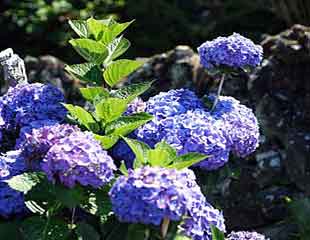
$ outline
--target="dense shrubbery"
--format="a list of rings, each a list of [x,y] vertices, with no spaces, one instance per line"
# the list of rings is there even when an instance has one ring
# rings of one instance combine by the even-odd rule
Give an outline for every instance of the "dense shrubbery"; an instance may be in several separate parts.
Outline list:
[[[10,88],[8,92],[0,98],[0,127],[1,155],[0,216],[6,220],[0,226],[1,239],[12,228],[17,239],[155,239],[224,240],[226,230],[223,213],[209,203],[208,196],[204,196],[197,182],[194,172],[188,168],[198,166],[205,170],[205,174],[221,167],[227,162],[230,151],[241,157],[247,156],[257,148],[259,134],[257,121],[252,111],[233,98],[220,96],[221,87],[227,74],[257,66],[262,59],[262,49],[251,41],[238,35],[226,38],[217,46],[218,40],[202,45],[205,51],[200,51],[201,60],[216,69],[218,74],[224,72],[217,95],[200,99],[191,91],[182,89],[161,93],[144,103],[138,96],[148,89],[152,83],[131,84],[118,89],[114,88],[123,78],[141,66],[142,62],[126,59],[118,59],[130,47],[130,42],[120,34],[133,22],[118,23],[112,19],[98,20],[91,18],[87,20],[73,20],[68,23],[79,37],[69,42],[85,61],[81,64],[67,65],[66,70],[82,81],[88,83],[88,87],[79,89],[88,104],[87,108],[64,103],[62,93],[51,85],[21,83]],[[120,162],[111,157],[121,145],[113,146],[121,139],[129,146],[133,154],[124,155]],[[238,239],[265,240],[264,236],[256,233],[234,232],[227,239]],[[220,50],[226,58],[211,55]],[[134,154],[134,159],[127,159]]]

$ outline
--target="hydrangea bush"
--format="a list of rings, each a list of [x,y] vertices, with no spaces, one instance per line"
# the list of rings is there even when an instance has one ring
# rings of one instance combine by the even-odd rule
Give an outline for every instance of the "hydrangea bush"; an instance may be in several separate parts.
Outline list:
[[[160,93],[143,102],[139,96],[151,86],[151,82],[118,86],[123,79],[144,63],[138,61],[118,58],[131,46],[129,41],[121,33],[133,22],[119,23],[112,19],[98,20],[91,18],[87,20],[73,20],[68,23],[79,37],[69,42],[85,61],[81,64],[66,65],[66,70],[85,85],[80,91],[87,104],[83,106],[67,104],[61,91],[50,85],[22,83],[12,87],[0,99],[0,218],[9,220],[0,226],[0,237],[9,228],[22,235],[19,239],[114,239],[224,240],[226,232],[224,213],[213,206],[208,197],[203,194],[194,172],[199,166],[207,176],[208,171],[220,168],[226,164],[231,154],[241,157],[246,157],[258,148],[259,128],[257,120],[251,109],[232,97],[219,96],[225,77],[221,78],[217,95],[207,94],[202,99],[189,89],[178,89]],[[198,48],[202,64],[208,69],[223,71],[227,74],[238,69],[257,66],[262,58],[262,48],[237,33],[229,37],[206,42]],[[225,240],[262,240],[267,238],[257,233],[231,232]]]

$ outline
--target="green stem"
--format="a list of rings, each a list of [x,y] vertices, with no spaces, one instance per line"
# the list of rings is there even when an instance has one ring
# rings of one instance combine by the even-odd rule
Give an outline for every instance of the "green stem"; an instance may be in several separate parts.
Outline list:
[[[221,78],[219,86],[216,97],[211,110],[212,111],[214,110],[218,102],[219,98],[219,96],[220,96],[224,81],[225,81],[226,74],[224,73],[223,73]]]
[[[43,240],[46,240],[47,238],[48,233],[48,229],[51,219],[51,215],[53,215],[49,212],[51,211],[47,211],[46,218],[47,216],[47,220],[43,231]]]
[[[166,237],[168,231],[170,220],[171,219],[165,218],[164,219],[161,225],[161,231],[162,239],[164,240]]]

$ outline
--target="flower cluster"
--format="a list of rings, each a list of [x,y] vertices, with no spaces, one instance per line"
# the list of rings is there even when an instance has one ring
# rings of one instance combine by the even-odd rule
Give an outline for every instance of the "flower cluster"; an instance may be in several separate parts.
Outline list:
[[[228,160],[230,150],[243,158],[253,152],[258,147],[259,131],[257,120],[251,109],[248,108],[232,97],[220,97],[216,108],[212,111],[202,105],[199,99],[194,93],[187,90],[173,90],[166,93],[161,93],[147,102],[146,111],[154,115],[154,120],[137,129],[135,133],[137,138],[153,146],[159,141],[164,140],[177,149],[179,154],[191,152],[199,152],[211,156],[196,165],[208,170],[214,170],[224,165]],[[175,99],[176,104],[170,104],[170,99]],[[185,99],[182,98],[181,92],[185,93]],[[214,97],[210,95],[210,100],[214,101]],[[118,151],[126,152],[124,148]],[[190,109],[193,102],[194,109]]]
[[[22,154],[31,169],[38,169],[39,160],[43,159],[45,155],[54,144],[58,143],[61,139],[70,135],[75,132],[80,131],[78,127],[67,124],[60,124],[56,122],[50,121],[46,121],[43,126],[36,126],[35,128],[27,129],[21,129],[25,131],[23,131],[22,140],[17,141],[20,143],[17,146],[17,148],[22,149]]]
[[[219,37],[211,41],[207,41],[200,46],[198,50],[200,57],[201,63],[208,69],[212,69],[222,65],[231,67],[240,68],[251,66],[252,67],[259,65],[262,60],[263,56],[263,48],[259,45],[255,45],[251,40],[244,37],[239,34],[235,33],[228,37]]]
[[[265,236],[256,232],[238,231],[240,232],[231,232],[228,237],[227,240],[268,240]]]
[[[139,97],[135,98],[130,104],[129,103],[126,111],[124,114],[127,115],[131,115],[137,113],[144,112],[146,107],[146,103],[140,98]]]
[[[89,185],[97,189],[113,179],[113,171],[116,168],[111,157],[102,148],[99,142],[94,139],[92,134],[88,132],[78,132],[80,131],[72,133],[68,136],[61,139],[49,149],[42,162],[41,167],[51,181],[55,181],[58,180],[66,186],[72,188],[78,183],[84,186]],[[67,129],[70,133],[73,129]]]
[[[20,151],[10,151],[4,155],[0,156],[0,168],[1,166],[0,175],[0,217],[7,217],[16,214],[21,213],[25,211],[24,198],[22,193],[11,189],[5,181],[16,175],[23,173],[25,169],[24,159],[20,156]]]
[[[66,112],[65,108],[61,104],[61,102],[64,102],[64,97],[61,91],[57,88],[51,85],[45,85],[38,83],[32,84],[20,84],[14,87],[10,88],[6,94],[0,99],[1,104],[0,105],[0,128],[10,130],[18,129],[24,126],[26,126],[33,121],[48,120],[62,121],[65,118]]]
[[[165,218],[174,221],[179,221],[183,219],[187,219],[183,227],[185,233],[189,236],[204,235],[210,234],[210,223],[220,227],[224,232],[225,228],[223,218],[220,212],[212,208],[207,202],[195,180],[195,175],[191,170],[185,169],[181,170],[158,168],[160,167],[149,167],[147,166],[133,170],[129,169],[128,176],[122,176],[117,179],[110,191],[110,196],[113,209],[119,220],[124,222],[160,225]],[[205,211],[201,215],[199,224],[196,220],[199,218],[195,216],[197,209],[202,209]],[[191,219],[191,223],[187,222]]]

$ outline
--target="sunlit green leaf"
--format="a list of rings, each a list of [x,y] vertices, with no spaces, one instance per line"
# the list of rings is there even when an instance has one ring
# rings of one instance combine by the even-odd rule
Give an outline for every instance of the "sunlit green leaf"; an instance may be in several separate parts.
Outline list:
[[[177,157],[173,164],[172,164],[166,167],[170,168],[181,169],[189,167],[207,158],[208,156],[203,154],[197,153],[188,153]]]
[[[28,172],[18,175],[15,176],[10,179],[9,179],[4,182],[7,182],[10,187],[15,190],[21,192],[26,193],[30,190],[36,185],[44,178],[44,174],[39,172]]]
[[[99,95],[102,96],[108,97],[109,96],[109,92],[105,89],[102,87],[89,87],[85,88],[79,88],[80,91],[84,99],[85,99],[90,102],[92,102],[95,98],[95,97]]]
[[[68,42],[75,48],[75,49],[80,55],[88,61],[96,64],[100,64],[103,63],[105,59],[108,55],[108,53],[107,49],[104,44],[95,41],[90,39],[73,39]]]
[[[86,82],[95,83],[99,84],[103,82],[103,78],[101,69],[94,63],[81,63],[83,64],[66,65],[65,70],[67,71],[75,77],[82,81]]]
[[[120,172],[124,175],[128,175],[128,170],[126,166],[124,161],[122,161],[120,167],[119,168]]]
[[[120,56],[125,52],[126,52],[129,47],[130,47],[130,43],[129,40],[126,39],[121,36],[112,41],[107,47],[108,49],[108,56],[105,61],[106,64],[108,64],[113,60]]]
[[[127,107],[127,101],[123,99],[115,98],[105,98],[97,104],[96,103],[95,109],[96,107],[96,115],[107,123],[111,122],[118,118],[126,111]]]
[[[137,167],[147,164],[148,160],[148,152],[151,148],[146,144],[140,141],[124,137],[122,137],[129,146],[134,153],[136,157],[134,165]]]
[[[213,240],[225,240],[225,236],[223,232],[222,232],[216,227],[212,225],[211,224],[212,239]]]
[[[126,136],[137,128],[143,125],[149,121],[153,119],[153,116],[147,113],[139,113],[128,116],[122,116],[112,122],[108,123],[105,130],[106,134],[121,135]]]
[[[94,36],[95,40],[100,40],[103,36],[104,32],[108,30],[108,26],[101,21],[97,20],[93,18],[89,18],[87,21],[87,25],[89,30],[89,34]]]
[[[116,144],[119,138],[118,136],[110,135],[106,135],[102,136],[100,135],[94,134],[94,138],[99,141],[100,141],[101,144],[103,148],[107,150],[108,149],[115,145]]]
[[[104,32],[103,36],[101,40],[103,43],[107,45],[113,41],[111,40],[113,40],[127,28],[130,24],[134,22],[134,20],[133,20],[129,22],[122,23],[118,23],[112,20],[110,20],[109,25],[109,30]]]
[[[143,62],[139,61],[123,59],[116,61],[112,63],[105,69],[104,74],[104,78],[108,85],[112,87],[119,82],[125,77],[143,65]]]
[[[86,38],[88,37],[88,31],[87,22],[83,20],[69,20],[69,24],[72,29],[77,33],[79,37]]]
[[[168,144],[164,142],[159,142],[161,143],[156,144],[155,149],[149,150],[148,155],[148,160],[151,166],[158,166],[165,167],[175,160],[176,156],[176,151]]]

